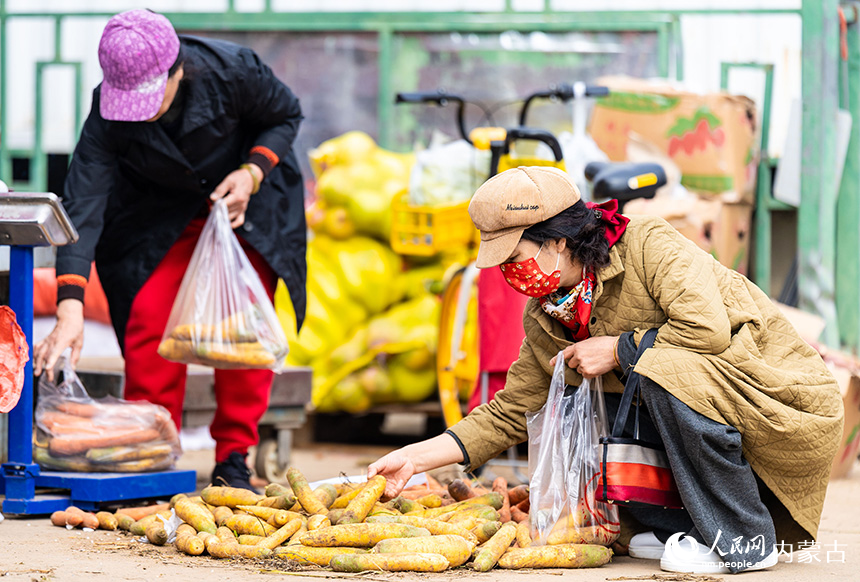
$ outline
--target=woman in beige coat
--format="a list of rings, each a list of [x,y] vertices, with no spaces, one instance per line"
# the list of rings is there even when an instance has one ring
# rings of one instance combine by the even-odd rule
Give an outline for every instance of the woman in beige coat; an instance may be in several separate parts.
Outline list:
[[[477,190],[468,210],[482,237],[476,265],[482,268],[499,266],[515,289],[531,296],[522,319],[526,335],[518,358],[508,373],[505,389],[442,435],[395,451],[370,464],[369,475],[381,474],[388,479],[386,495],[396,495],[411,475],[455,462],[474,468],[527,437],[525,412],[539,410],[546,401],[555,355],[562,350],[567,363],[566,383],[577,387],[583,379],[602,376],[610,416],[630,369],[641,375],[644,425],[664,445],[685,510],[631,509],[633,516],[651,531],[634,536],[629,547],[631,557],[660,559],[662,569],[685,572],[724,573],[767,568],[799,542],[816,538],[831,463],[841,438],[843,414],[838,385],[816,352],[803,341],[766,295],[744,277],[718,263],[660,218],[617,215],[614,204],[587,206],[566,174],[553,168],[521,167],[497,175]],[[637,347],[646,331],[657,328],[655,343],[636,360]]]

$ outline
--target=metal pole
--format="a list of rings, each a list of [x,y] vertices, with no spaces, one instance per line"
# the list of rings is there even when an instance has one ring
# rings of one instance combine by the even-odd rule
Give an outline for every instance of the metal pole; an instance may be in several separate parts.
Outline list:
[[[836,273],[836,304],[840,325],[839,329],[841,343],[856,354],[860,346],[860,274],[860,203],[860,26],[856,22],[857,3],[842,6],[850,20],[856,21],[847,28],[848,61],[845,78],[840,81],[848,84],[848,102],[841,105],[851,113],[853,120],[849,144],[838,199],[836,225],[836,264],[840,265]]]
[[[838,107],[838,0],[803,0],[802,5],[802,124],[801,199],[798,217],[798,274],[799,306],[806,311],[820,315],[827,322],[822,337],[824,343],[833,347],[838,347],[839,337],[835,300],[835,245],[837,184],[835,178],[836,134],[836,119]]]
[[[8,23],[5,0],[0,0],[0,91],[3,91],[0,95],[0,176],[11,188],[12,180],[11,162],[7,145],[8,137],[8,116],[7,97],[10,93],[7,82],[8,60]]]
[[[393,141],[393,106],[394,100],[392,80],[393,52],[393,40],[394,34],[392,28],[387,26],[380,28],[378,33],[379,51],[378,119],[379,135],[379,143],[382,147],[391,148]]]
[[[35,494],[35,477],[39,475],[38,466],[32,464],[33,428],[33,402],[32,334],[33,320],[33,247],[10,246],[10,269],[9,302],[25,335],[30,352],[30,358],[25,365],[24,382],[19,401],[16,406],[8,415],[8,462],[3,467],[3,475],[5,479],[5,494],[7,499],[32,499]]]

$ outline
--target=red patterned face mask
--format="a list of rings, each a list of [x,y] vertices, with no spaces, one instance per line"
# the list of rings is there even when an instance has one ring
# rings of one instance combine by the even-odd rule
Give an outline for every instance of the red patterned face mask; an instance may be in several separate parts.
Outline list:
[[[559,253],[555,270],[550,274],[543,273],[536,260],[542,250],[542,246],[535,257],[521,261],[501,264],[500,268],[508,284],[517,291],[528,296],[536,298],[542,297],[554,292],[559,289],[561,273],[558,268],[560,256]]]

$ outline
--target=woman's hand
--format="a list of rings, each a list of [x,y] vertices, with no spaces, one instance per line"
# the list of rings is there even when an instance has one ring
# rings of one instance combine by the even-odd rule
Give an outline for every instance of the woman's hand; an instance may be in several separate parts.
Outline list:
[[[380,458],[369,466],[367,475],[369,479],[376,475],[380,475],[386,478],[386,485],[384,493],[384,499],[390,499],[396,497],[405,486],[408,480],[417,472],[412,460],[403,452],[403,449],[398,449]]]
[[[225,178],[215,189],[209,197],[213,202],[223,197],[227,206],[229,219],[231,220],[231,227],[235,229],[244,224],[247,207],[251,196],[254,191],[255,179],[257,184],[263,180],[263,171],[254,164],[247,164],[248,168],[240,168],[228,174]],[[251,172],[255,172],[253,178]]]
[[[49,335],[35,345],[33,358],[34,374],[39,375],[46,369],[50,381],[54,380],[53,370],[58,359],[67,348],[71,347],[71,356],[70,361],[73,368],[77,365],[83,344],[83,330],[84,324],[83,303],[76,299],[65,299],[58,304],[57,311],[57,323]]]
[[[381,475],[386,478],[387,483],[384,494],[384,499],[390,499],[398,495],[412,476],[416,474],[454,463],[460,463],[464,461],[464,457],[457,442],[450,434],[444,433],[430,439],[411,444],[385,455],[368,467],[368,479],[376,475]]]
[[[575,370],[585,378],[595,378],[608,372],[617,367],[615,359],[615,347],[619,336],[602,336],[589,338],[575,343],[563,350],[564,357],[569,367]],[[550,360],[550,365],[555,367],[557,355]]]

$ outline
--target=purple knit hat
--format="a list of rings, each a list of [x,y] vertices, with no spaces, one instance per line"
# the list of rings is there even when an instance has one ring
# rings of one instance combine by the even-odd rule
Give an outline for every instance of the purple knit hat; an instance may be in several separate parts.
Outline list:
[[[104,78],[101,88],[100,112],[103,119],[117,121],[145,121],[157,115],[163,101],[169,70],[178,56],[180,45],[179,39],[172,25],[165,16],[147,10],[131,10],[116,15],[109,20],[103,32],[99,45],[98,54]]]

